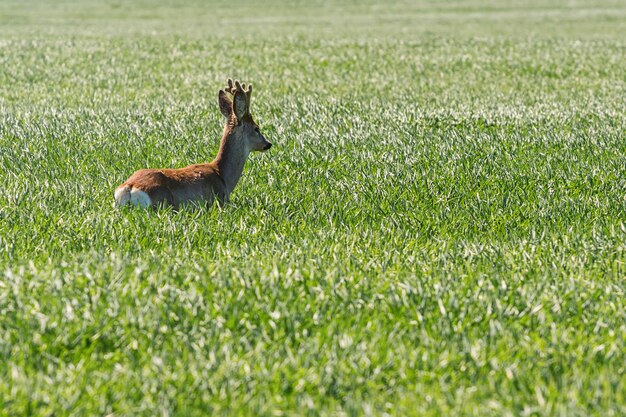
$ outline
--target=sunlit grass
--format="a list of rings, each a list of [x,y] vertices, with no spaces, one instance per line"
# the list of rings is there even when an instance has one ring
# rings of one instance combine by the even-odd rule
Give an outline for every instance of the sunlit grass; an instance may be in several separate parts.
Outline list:
[[[178,15],[166,5],[141,13],[146,3],[67,6],[73,14],[10,3],[2,4],[0,55],[0,415],[425,415],[616,416],[626,414],[624,375],[626,326],[625,283],[626,239],[625,43],[619,36],[624,10],[620,3],[597,3],[595,12],[554,1],[551,7],[523,8],[506,5],[434,5],[314,4],[311,9],[241,4],[200,24],[207,11],[201,4],[185,5]],[[269,152],[252,155],[229,207],[150,211],[113,208],[113,189],[139,167],[177,167],[213,159],[222,128],[216,93],[228,76],[254,83],[253,113],[266,137],[275,144]],[[221,19],[247,14],[256,17],[242,32],[214,33]],[[336,8],[360,12],[352,27]],[[342,30],[316,32],[320,19]],[[79,17],[104,19],[90,25],[72,25]],[[404,17],[399,24],[388,24],[383,11]],[[290,23],[272,25],[272,15]],[[562,16],[548,25],[546,16]]]

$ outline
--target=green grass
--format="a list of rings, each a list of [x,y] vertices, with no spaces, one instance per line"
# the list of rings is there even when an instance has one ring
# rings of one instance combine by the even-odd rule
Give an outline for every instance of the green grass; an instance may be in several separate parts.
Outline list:
[[[626,416],[626,42],[626,8],[622,2],[536,2],[525,6],[500,2],[327,2],[286,6],[276,0],[268,4],[181,2],[1,2],[0,13],[0,416],[396,415],[401,416]],[[254,83],[253,113],[274,148],[252,156],[227,208],[147,211],[113,208],[113,189],[139,167],[177,167],[213,159],[222,127],[216,93],[229,76]]]

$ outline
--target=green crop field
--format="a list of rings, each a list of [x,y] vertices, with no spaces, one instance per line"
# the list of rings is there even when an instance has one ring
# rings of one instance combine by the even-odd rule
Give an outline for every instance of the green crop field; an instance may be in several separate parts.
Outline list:
[[[622,0],[560,1],[295,1],[69,1],[3,0],[0,7],[0,416],[625,416],[626,408],[626,5]],[[113,190],[137,169],[175,167],[212,160],[224,125],[216,95],[229,76],[253,83],[252,113],[274,148],[251,156],[228,206],[151,210],[113,206]]]

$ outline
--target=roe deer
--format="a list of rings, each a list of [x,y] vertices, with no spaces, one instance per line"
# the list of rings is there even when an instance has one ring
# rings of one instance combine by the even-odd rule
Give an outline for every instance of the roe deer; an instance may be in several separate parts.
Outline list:
[[[216,197],[220,203],[226,203],[242,174],[244,166],[250,151],[264,151],[269,149],[272,145],[261,133],[250,113],[250,101],[252,86],[229,80],[227,87],[219,91],[218,98],[221,112],[227,120],[224,129],[219,150],[214,160],[210,163],[190,165],[179,169],[143,169],[136,172],[115,190],[114,196],[116,205],[134,204],[143,207],[152,207],[162,204],[168,204],[176,208],[182,203],[193,201],[205,201],[210,204]],[[233,95],[232,101],[228,93]]]

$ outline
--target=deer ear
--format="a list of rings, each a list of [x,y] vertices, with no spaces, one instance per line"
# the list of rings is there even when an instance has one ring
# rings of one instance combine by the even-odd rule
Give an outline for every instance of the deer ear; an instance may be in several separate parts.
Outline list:
[[[240,122],[248,110],[248,106],[246,96],[241,90],[237,90],[234,95],[234,104],[233,106],[236,117]]]
[[[232,112],[233,106],[232,100],[229,97],[224,90],[220,90],[218,95],[219,107],[221,112],[224,116],[225,118],[229,118]]]

